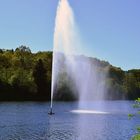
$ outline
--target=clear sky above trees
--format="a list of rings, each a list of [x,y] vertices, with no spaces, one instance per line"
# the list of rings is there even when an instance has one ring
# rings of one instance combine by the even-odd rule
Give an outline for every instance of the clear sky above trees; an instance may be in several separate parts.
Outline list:
[[[85,46],[86,48],[85,55],[88,55],[109,61],[113,65],[121,67],[124,69],[140,68],[140,38],[139,40],[140,34],[140,7],[140,0],[91,0],[69,0],[70,4],[73,8],[75,14],[75,18]],[[31,0],[0,0],[0,48],[4,48],[8,49],[15,48],[21,45],[26,45],[30,47],[34,52],[41,50],[43,51],[52,50],[53,44],[53,35],[55,16],[58,0],[37,0],[39,1]]]

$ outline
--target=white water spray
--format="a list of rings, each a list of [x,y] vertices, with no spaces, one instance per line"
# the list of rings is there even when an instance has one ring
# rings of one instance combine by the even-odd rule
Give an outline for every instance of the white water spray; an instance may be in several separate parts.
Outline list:
[[[104,95],[104,75],[100,74],[99,75],[99,70],[97,70],[97,68],[90,59],[92,58],[90,58],[82,56],[79,55],[82,47],[80,39],[75,21],[73,12],[67,0],[60,0],[58,5],[55,24],[54,38],[53,59],[52,78],[51,99],[51,107],[52,109],[53,102],[53,98],[56,87],[62,86],[60,84],[61,77],[59,76],[65,73],[63,72],[66,72],[67,76],[73,83],[74,87],[70,87],[76,91],[79,97],[80,104],[80,108],[82,105],[82,101],[89,100],[98,99],[102,99]]]
[[[53,57],[53,61],[52,76],[52,81],[51,98],[51,109],[52,107],[53,98],[55,86],[59,80],[59,74],[61,70],[62,66],[61,62],[60,62],[62,58],[61,53],[66,56],[64,57],[67,58],[66,55],[71,55],[75,53],[75,49],[71,46],[78,46],[78,41],[76,41],[76,39],[78,36],[76,30],[75,22],[73,13],[71,8],[67,0],[60,0],[58,6],[57,11],[55,24],[54,39]]]

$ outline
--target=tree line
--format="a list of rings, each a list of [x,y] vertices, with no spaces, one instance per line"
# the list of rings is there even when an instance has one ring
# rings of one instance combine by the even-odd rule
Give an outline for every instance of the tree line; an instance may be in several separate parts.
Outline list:
[[[29,47],[23,45],[13,50],[14,49],[8,50],[0,49],[0,100],[3,101],[49,101],[51,94],[51,85],[52,63],[52,52],[42,52],[32,53]],[[104,61],[100,61],[99,59],[93,58],[88,58],[93,64],[97,66],[100,72],[105,72],[107,69],[108,73],[106,79],[107,99],[111,100],[118,99],[127,99],[132,100],[140,97],[140,70],[138,69],[124,71],[120,68],[112,66],[108,62]],[[62,100],[66,101],[77,100],[77,97],[74,96],[73,91],[69,87],[65,81],[63,75],[61,79],[62,87],[56,90],[56,94],[55,99],[58,100]],[[84,57],[86,56],[81,56]]]

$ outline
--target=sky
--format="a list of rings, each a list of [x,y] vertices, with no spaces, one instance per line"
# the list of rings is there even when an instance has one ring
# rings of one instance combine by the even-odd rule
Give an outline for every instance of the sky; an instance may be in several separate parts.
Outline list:
[[[95,57],[109,62],[113,65],[121,68],[125,70],[132,69],[140,68],[140,4],[140,0],[68,0],[74,12],[75,18],[82,40],[84,43],[85,51],[84,55],[89,56]],[[0,0],[0,48],[9,49],[14,49],[22,45],[29,46],[32,52],[43,51],[53,51],[53,38],[55,19],[56,12],[58,0]]]

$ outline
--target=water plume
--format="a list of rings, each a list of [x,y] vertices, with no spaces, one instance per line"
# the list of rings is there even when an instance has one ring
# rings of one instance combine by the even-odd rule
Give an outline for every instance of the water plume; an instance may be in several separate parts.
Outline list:
[[[105,74],[102,73],[98,66],[94,62],[93,64],[92,58],[87,57],[80,55],[82,51],[83,46],[80,39],[80,35],[79,35],[77,26],[75,20],[73,11],[69,4],[67,0],[60,0],[58,6],[56,16],[54,35],[54,39],[53,58],[52,79],[51,100],[51,107],[52,109],[52,104],[55,91],[57,89],[61,86],[62,75],[66,75],[67,79],[71,82],[67,82],[72,91],[77,95],[74,96],[78,96],[79,100],[79,106],[83,106],[83,101],[99,99],[103,99],[104,98],[105,84]],[[84,105],[85,107],[85,102]]]

